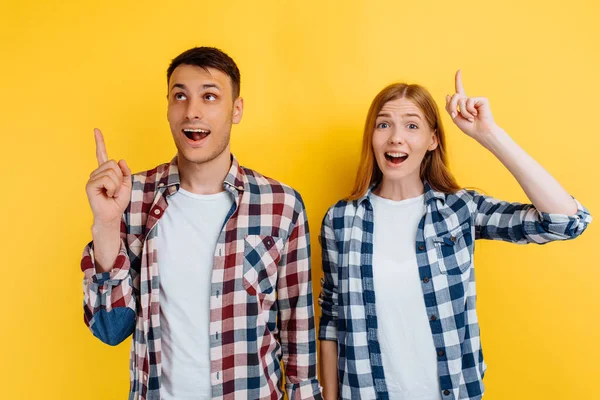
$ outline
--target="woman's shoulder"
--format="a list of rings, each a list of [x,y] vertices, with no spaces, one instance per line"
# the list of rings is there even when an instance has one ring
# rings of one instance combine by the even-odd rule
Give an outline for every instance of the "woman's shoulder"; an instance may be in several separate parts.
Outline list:
[[[477,202],[479,197],[481,196],[478,191],[472,188],[462,188],[458,190],[453,192],[443,194],[443,203],[448,207],[456,212],[470,211],[471,213],[477,206]]]
[[[343,223],[345,217],[350,216],[354,216],[358,207],[358,201],[356,200],[340,199],[335,203],[330,206],[325,213],[324,220],[334,221],[335,220],[339,220]]]

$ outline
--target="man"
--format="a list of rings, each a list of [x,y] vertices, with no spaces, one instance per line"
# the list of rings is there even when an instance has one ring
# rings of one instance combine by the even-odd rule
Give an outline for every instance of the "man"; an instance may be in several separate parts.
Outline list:
[[[95,129],[96,151],[99,167],[91,174],[86,190],[94,218],[92,229],[93,242],[86,247],[83,257],[85,322],[96,336],[105,343],[116,345],[132,334],[130,399],[282,399],[280,364],[283,360],[286,377],[286,390],[290,399],[322,399],[316,369],[316,347],[312,298],[309,233],[305,209],[300,195],[291,188],[239,165],[230,152],[230,125],[240,123],[243,111],[243,100],[240,96],[240,73],[233,60],[218,49],[202,47],[188,50],[174,59],[168,69],[168,119],[178,154],[171,162],[132,176],[126,162],[109,160],[101,131]]]

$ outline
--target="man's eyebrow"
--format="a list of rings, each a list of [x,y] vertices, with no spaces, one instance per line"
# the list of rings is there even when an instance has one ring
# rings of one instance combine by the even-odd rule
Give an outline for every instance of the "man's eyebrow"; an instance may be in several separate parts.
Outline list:
[[[179,83],[175,83],[171,88],[171,90],[176,89],[174,88],[184,89],[182,90],[187,90],[187,87],[183,84]]]
[[[208,84],[204,84],[203,86],[203,89],[214,88],[218,89],[218,90],[222,89],[216,84],[212,83]]]
[[[209,83],[210,84],[205,84],[201,87],[204,89],[215,88],[219,90],[221,90],[221,89],[217,84]],[[178,88],[184,90],[188,90],[186,86],[184,84],[180,83],[175,83],[171,89],[172,91],[174,88]]]

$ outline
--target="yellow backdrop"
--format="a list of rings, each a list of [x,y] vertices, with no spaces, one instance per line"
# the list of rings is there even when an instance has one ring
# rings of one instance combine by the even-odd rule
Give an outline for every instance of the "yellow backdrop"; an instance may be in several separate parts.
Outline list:
[[[215,45],[230,54],[241,68],[245,115],[232,134],[233,150],[243,164],[292,185],[302,193],[307,206],[312,232],[315,296],[322,273],[317,237],[325,208],[348,193],[355,174],[364,120],[370,101],[381,88],[396,80],[426,85],[441,105],[453,88],[453,71],[462,67],[467,94],[489,96],[496,120],[600,219],[598,97],[600,93],[598,43],[600,39],[599,7],[595,1],[418,2],[386,1],[152,1],[55,2],[25,0],[3,3],[0,24],[0,167],[3,173],[0,307],[0,397],[4,399],[124,399],[128,389],[129,340],[115,349],[101,344],[83,324],[80,255],[90,236],[91,216],[83,186],[95,165],[93,127],[103,129],[110,157],[126,159],[133,170],[140,171],[171,159],[175,151],[166,119],[165,72],[170,59],[193,45]],[[486,376],[487,399],[591,399],[598,395],[600,282],[598,250],[598,220],[579,240],[540,247],[478,242],[476,260],[482,340],[488,368]],[[526,198],[513,178],[489,153],[457,130],[446,114],[452,168],[462,185],[478,187],[499,198],[525,202]]]

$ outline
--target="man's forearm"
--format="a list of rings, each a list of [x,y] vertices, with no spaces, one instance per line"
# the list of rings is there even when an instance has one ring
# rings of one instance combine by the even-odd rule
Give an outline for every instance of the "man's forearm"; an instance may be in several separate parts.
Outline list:
[[[121,245],[121,234],[120,236],[121,220],[117,221],[117,222],[102,226],[94,224],[92,227],[92,234],[94,246],[94,258],[96,270],[97,273],[109,272],[111,269],[119,253]]]

